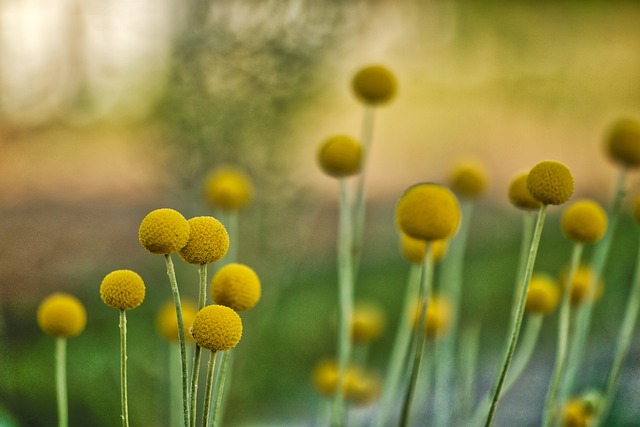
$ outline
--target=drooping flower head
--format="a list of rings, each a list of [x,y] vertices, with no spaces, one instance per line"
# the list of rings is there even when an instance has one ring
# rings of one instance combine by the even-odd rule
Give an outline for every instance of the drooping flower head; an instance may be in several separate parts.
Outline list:
[[[614,124],[609,132],[606,142],[607,153],[612,160],[622,166],[628,168],[637,168],[640,164],[640,122],[630,119],[621,119]]]
[[[243,264],[237,263],[231,263],[221,268],[213,277],[211,283],[211,293],[213,298],[216,303],[229,307],[236,311],[244,311],[253,308],[259,300],[261,295],[261,284],[258,276],[253,269]]]
[[[438,184],[422,183],[411,187],[405,192],[396,205],[396,222],[401,231],[414,238],[429,241],[448,239],[454,235],[458,228],[461,215],[459,203],[455,195],[447,188]]]
[[[201,347],[214,351],[224,351],[235,347],[238,343],[242,335],[242,322],[239,316],[235,311],[228,307],[220,305],[210,305],[205,307],[195,315],[191,328],[191,333],[197,345]]]
[[[561,227],[564,234],[570,239],[578,243],[592,244],[598,241],[604,236],[607,226],[607,216],[605,211],[597,202],[585,199],[575,202],[564,211],[561,218]]]
[[[179,252],[179,256],[187,263],[201,265],[212,263],[222,259],[226,254],[230,245],[229,236],[226,229],[222,223],[216,219],[210,216],[200,216],[188,220],[189,230],[189,239],[187,243]]]
[[[574,188],[574,179],[569,169],[562,163],[555,161],[543,161],[534,166],[529,173],[527,179],[527,188],[533,197],[545,205],[560,205],[567,201],[572,195]]]
[[[143,301],[145,297],[145,285],[142,278],[136,273],[130,270],[116,270],[106,275],[103,280],[100,286],[100,294],[101,298],[106,305],[110,307],[122,310],[130,310],[139,306]]]
[[[54,293],[43,300],[40,304],[37,311],[37,319],[39,327],[47,334],[57,337],[71,337],[79,335],[84,329],[86,325],[86,311],[82,303],[74,296],[64,293]]]
[[[553,278],[545,274],[537,273],[531,279],[527,293],[525,308],[528,313],[543,315],[548,314],[554,311],[558,305],[560,300],[560,293],[558,285]]]
[[[393,99],[397,91],[397,82],[395,77],[392,72],[385,67],[378,65],[372,65],[361,69],[357,72],[352,81],[352,88],[357,98],[365,104],[370,105],[380,105],[388,102]]]
[[[146,215],[139,228],[139,240],[142,246],[148,251],[154,254],[171,254],[180,250],[186,245],[189,239],[189,225],[186,219],[178,212],[172,209],[166,208],[162,208],[153,211]]]
[[[347,177],[355,174],[359,172],[362,164],[362,147],[359,142],[347,135],[335,135],[325,140],[320,146],[317,155],[318,162],[322,170],[328,175],[337,178]]]
[[[528,172],[520,174],[514,178],[509,187],[508,192],[508,196],[511,203],[517,208],[523,210],[536,210],[540,208],[542,204],[541,202],[532,196],[527,187],[527,182]]]
[[[178,332],[178,325],[175,305],[173,301],[169,301],[163,305],[157,313],[156,322],[156,329],[161,336],[168,341],[173,342],[178,342],[179,337]],[[183,323],[185,331],[185,338],[192,339],[189,329],[197,312],[197,305],[188,300],[182,299],[181,304]]]
[[[250,202],[253,196],[253,186],[249,177],[241,170],[235,167],[229,166],[223,166],[212,171],[205,177],[204,184],[204,193],[206,200],[210,203],[212,207],[221,209],[225,211],[238,211],[244,209]]]

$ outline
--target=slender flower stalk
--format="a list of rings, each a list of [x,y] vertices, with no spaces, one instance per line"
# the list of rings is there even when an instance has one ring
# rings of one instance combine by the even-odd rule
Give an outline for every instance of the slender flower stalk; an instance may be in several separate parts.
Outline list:
[[[202,348],[196,344],[194,354],[191,382],[190,403],[190,408],[191,426],[195,427],[196,423],[197,393]],[[198,311],[202,310],[206,304],[207,271],[207,264],[201,264],[198,266],[199,278],[199,286]]]
[[[181,405],[181,395],[179,383],[180,381],[180,374],[179,370],[180,362],[180,357],[179,348],[176,343],[172,343],[168,346],[169,354],[169,364],[168,368],[169,376],[169,392],[170,406],[169,410],[170,422],[171,427],[177,427],[181,426],[181,414],[179,409]]]
[[[67,390],[66,367],[66,338],[61,336],[56,338],[55,360],[56,370],[56,391],[58,414],[58,427],[68,427],[68,403]]]
[[[216,374],[214,379],[213,406],[213,410],[211,416],[213,426],[218,426],[223,418],[225,397],[227,395],[225,392],[226,386],[229,382],[232,363],[232,350],[229,350],[222,353],[220,358],[217,358],[218,367],[216,370]]]
[[[511,307],[511,312],[508,331],[511,329],[515,320],[515,314],[517,306],[515,303],[519,298],[523,281],[524,272],[526,265],[528,253],[531,244],[531,240],[535,223],[535,217],[531,212],[527,211],[523,213],[522,236],[515,284]]]
[[[478,360],[481,328],[479,323],[475,323],[467,326],[462,330],[460,347],[465,350],[460,353],[461,360],[460,363],[461,369],[460,373],[461,383],[459,389],[459,397],[460,403],[459,408],[460,414],[457,420],[453,421],[459,421],[466,418],[470,412],[475,396],[475,391],[478,368]]]
[[[121,367],[121,415],[123,427],[129,427],[128,410],[127,376],[127,357],[126,334],[126,310],[120,310],[119,326],[120,332]]]
[[[217,351],[211,351],[208,363],[207,381],[205,391],[205,396],[202,419],[202,426],[207,427],[209,424],[210,407],[213,385],[215,366],[216,357]],[[215,421],[214,422],[213,426],[216,426]]]

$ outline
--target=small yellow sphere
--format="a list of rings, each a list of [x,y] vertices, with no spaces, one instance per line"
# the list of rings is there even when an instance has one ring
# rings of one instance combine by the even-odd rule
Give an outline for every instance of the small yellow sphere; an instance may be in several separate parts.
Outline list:
[[[610,131],[606,141],[608,154],[614,162],[628,168],[637,168],[640,164],[640,122],[629,119],[622,119],[615,123]]]
[[[563,409],[562,420],[562,427],[588,427],[592,422],[594,414],[588,407],[585,401],[579,398],[573,398],[566,402]]]
[[[607,226],[607,216],[603,208],[597,203],[591,200],[581,200],[574,203],[563,212],[561,219],[561,227],[564,234],[570,239],[576,242],[588,244],[597,242],[604,236]]]
[[[410,187],[399,200],[396,207],[396,222],[402,232],[414,238],[429,241],[447,239],[453,236],[458,228],[461,215],[460,208],[457,198],[448,188],[437,184],[423,183]]]
[[[514,178],[509,187],[508,192],[508,196],[511,203],[517,208],[524,210],[536,210],[543,206],[541,202],[532,196],[527,187],[527,181],[528,173],[526,172]]]
[[[187,243],[189,239],[189,225],[186,219],[178,212],[172,209],[166,208],[162,208],[153,211],[146,215],[139,228],[139,241],[146,250],[154,254],[171,254],[183,248]]]
[[[190,229],[190,236],[187,244],[179,251],[179,255],[186,263],[201,265],[207,264],[218,261],[226,255],[230,243],[227,231],[223,224],[215,218],[208,216],[201,216],[190,219],[188,222]]]
[[[197,345],[201,347],[214,351],[224,351],[235,347],[239,341],[242,335],[242,323],[240,317],[235,311],[228,307],[220,305],[209,305],[198,312],[194,318],[191,328],[191,333]]]
[[[559,205],[567,201],[572,195],[574,188],[574,179],[569,169],[562,163],[554,161],[543,161],[534,166],[528,174],[527,183],[527,187],[532,196],[543,204],[550,205]]]
[[[223,166],[212,171],[205,177],[204,184],[204,193],[205,197],[212,207],[221,209],[227,211],[237,211],[241,210],[247,206],[251,200],[253,195],[253,187],[250,179],[242,170],[229,166]]]
[[[352,403],[361,406],[374,402],[379,395],[381,388],[381,382],[379,377],[371,373],[364,372],[354,365],[349,365],[346,370],[344,378],[344,389],[345,399]],[[312,374],[312,381],[315,389],[322,395],[326,397],[330,397],[334,396],[338,389],[339,372],[337,361],[330,359],[319,361],[315,367]]]
[[[402,232],[400,232],[400,248],[401,252],[407,261],[416,264],[423,264],[426,254],[427,241],[413,238]],[[448,240],[436,240],[431,242],[432,260],[435,263],[440,262],[446,254],[448,244]]]
[[[336,178],[340,178],[356,174],[360,171],[362,160],[362,147],[360,143],[351,137],[344,135],[335,135],[324,141],[319,148],[317,156],[318,162],[322,170],[328,175]]]
[[[448,297],[441,295],[433,295],[428,302],[425,314],[426,337],[434,339],[444,336],[449,330],[453,316],[453,307]],[[420,316],[420,303],[415,303],[411,321],[414,328],[417,328]]]
[[[364,68],[357,72],[352,81],[352,88],[357,98],[364,103],[368,105],[380,105],[388,102],[393,99],[397,91],[397,82],[395,77],[391,71],[384,67],[379,65],[373,65]]]
[[[253,269],[245,265],[237,263],[231,263],[221,268],[213,277],[211,283],[211,293],[213,298],[216,303],[229,307],[236,311],[244,311],[253,308],[257,303],[261,296],[261,284],[258,276]]]
[[[104,303],[110,307],[122,310],[130,310],[137,307],[143,302],[145,295],[145,285],[142,278],[136,273],[130,270],[116,270],[106,275],[101,284],[100,289],[100,295]]]
[[[453,191],[463,198],[472,199],[476,199],[480,197],[485,193],[487,184],[487,175],[485,170],[478,165],[470,164],[464,164],[456,168],[452,174],[451,181],[451,187]]]
[[[530,313],[540,315],[548,314],[554,311],[558,305],[560,300],[560,292],[557,283],[550,276],[543,274],[535,274],[531,279],[526,297],[525,310]]]
[[[597,284],[594,282],[595,276],[595,272],[591,266],[587,265],[581,265],[576,269],[570,290],[570,301],[573,306],[577,306],[589,300],[592,301],[596,301],[601,298],[604,291],[604,282],[600,279]],[[568,272],[565,268],[560,274],[560,284],[566,289],[568,277]],[[592,292],[590,290],[595,287]]]
[[[157,314],[156,321],[156,329],[163,338],[171,342],[178,342],[178,325],[175,305],[173,301],[167,301],[160,309]],[[189,330],[191,326],[196,313],[197,313],[197,307],[193,302],[183,299],[181,302],[183,325],[185,332],[185,338],[189,339],[193,339]]]
[[[351,333],[353,343],[360,344],[371,343],[378,339],[384,331],[385,325],[385,314],[382,308],[377,304],[370,302],[360,302],[355,305],[353,310],[352,317]]]
[[[66,338],[79,335],[84,329],[86,325],[86,312],[82,303],[75,297],[71,295],[63,293],[54,293],[43,300],[40,304],[37,311],[37,319],[39,327],[46,333],[53,336]]]
[[[640,194],[639,194],[633,199],[632,214],[634,219],[637,224],[640,224]]]

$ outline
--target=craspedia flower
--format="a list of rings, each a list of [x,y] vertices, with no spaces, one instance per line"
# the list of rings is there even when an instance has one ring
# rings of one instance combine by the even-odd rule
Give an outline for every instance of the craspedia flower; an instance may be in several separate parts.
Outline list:
[[[352,403],[362,406],[374,402],[378,396],[381,388],[381,383],[380,378],[372,373],[365,372],[354,365],[349,365],[346,370],[344,380],[344,387],[345,399]],[[322,395],[326,397],[330,397],[334,396],[338,388],[339,373],[337,361],[330,359],[326,359],[317,363],[312,372],[312,382],[315,389]]]
[[[572,305],[577,306],[587,301],[590,295],[592,296],[592,300],[596,301],[602,296],[604,289],[604,282],[600,279],[596,284],[594,281],[595,272],[592,267],[586,264],[582,264],[576,270],[570,288],[570,301]],[[563,288],[566,288],[567,284],[568,274],[566,267],[560,274],[560,283]],[[595,288],[591,293],[591,287],[595,287]]]
[[[525,308],[526,311],[533,314],[543,315],[548,314],[554,311],[558,305],[560,300],[560,293],[557,283],[549,276],[545,274],[534,274],[531,279],[527,293]]]
[[[224,351],[234,348],[240,340],[242,333],[242,323],[238,314],[230,308],[222,305],[209,305],[198,312],[194,318],[191,328],[191,333],[197,345],[201,347],[214,351]]]
[[[424,240],[416,239],[401,232],[400,235],[400,250],[404,257],[410,262],[416,264],[422,264],[426,255],[426,250],[427,242]],[[431,242],[432,259],[434,263],[441,261],[444,257],[446,253],[448,245],[448,240],[436,240]]]
[[[259,300],[261,295],[261,284],[258,276],[253,269],[245,265],[237,263],[231,263],[221,268],[213,277],[211,283],[211,293],[213,298],[216,303],[229,307],[236,311],[244,311],[253,308]]]
[[[634,198],[633,203],[632,210],[632,214],[634,219],[637,224],[640,224],[640,194]]]
[[[597,242],[604,236],[607,226],[607,216],[603,208],[597,203],[591,200],[581,200],[574,203],[563,212],[561,219],[561,227],[565,235],[570,239],[576,242],[589,244]]]
[[[247,206],[251,200],[253,195],[253,187],[250,178],[241,170],[234,167],[224,166],[211,171],[205,178],[204,183],[204,195],[208,202],[215,208],[219,208],[226,211],[237,211],[241,210]]]
[[[100,295],[104,303],[110,307],[122,310],[130,310],[137,307],[143,302],[145,295],[145,285],[142,278],[136,273],[130,270],[116,270],[106,275],[103,280],[100,287]]]
[[[440,185],[428,183],[422,183],[410,187],[403,195],[397,203],[395,215],[397,224],[401,231],[414,238],[429,241],[447,239],[454,235],[459,225],[461,213],[457,197],[447,188]]]
[[[451,178],[451,187],[453,191],[463,198],[474,199],[478,198],[484,194],[487,184],[487,178],[486,171],[478,165],[475,165],[470,163],[458,166],[453,172]]]
[[[54,293],[43,300],[40,304],[37,310],[37,319],[39,327],[46,333],[53,336],[66,338],[79,335],[84,329],[86,325],[86,312],[82,303],[75,297],[71,295],[63,293]]]
[[[509,187],[508,192],[508,196],[511,203],[517,208],[524,210],[536,210],[540,208],[542,204],[541,202],[532,196],[527,187],[527,182],[528,172],[525,172],[514,178]]]
[[[360,171],[362,160],[362,147],[360,143],[354,139],[346,135],[336,135],[329,138],[322,143],[318,151],[317,158],[319,164],[322,170],[328,175],[333,177],[340,178],[356,174]]]
[[[453,307],[449,299],[443,295],[433,295],[428,302],[425,314],[425,328],[426,336],[430,338],[437,338],[445,335],[449,330],[453,316]],[[417,329],[420,315],[420,304],[416,303],[411,319],[413,327]]]
[[[359,302],[354,307],[352,318],[351,332],[353,342],[359,344],[369,343],[378,339],[384,331],[385,325],[385,313],[379,305],[371,302]]]
[[[178,212],[172,209],[166,208],[162,208],[153,211],[146,215],[139,228],[139,241],[146,250],[154,254],[171,254],[183,248],[187,243],[189,239],[189,225],[186,219]]]
[[[628,168],[635,168],[640,166],[640,123],[634,120],[628,119],[621,119],[612,126],[606,141],[606,146],[608,154],[614,162]]]
[[[574,398],[567,401],[564,406],[562,413],[562,423],[563,427],[588,427],[591,423],[594,416],[594,412],[589,406],[589,404],[582,399],[578,398]]]
[[[565,202],[571,197],[574,187],[574,180],[570,171],[563,163],[555,161],[543,161],[534,166],[529,173],[527,179],[527,187],[532,196],[543,204],[550,205],[559,205]]]
[[[173,301],[169,301],[163,305],[157,313],[156,322],[156,329],[161,336],[168,341],[173,342],[178,342],[178,324],[175,306]],[[197,307],[193,302],[186,300],[182,300],[181,303],[183,323],[185,330],[185,338],[192,338],[189,329],[197,312]]]
[[[378,65],[373,65],[364,68],[357,72],[352,81],[352,88],[357,98],[367,105],[379,105],[389,102],[395,95],[397,91],[397,82],[395,77],[392,72],[385,67]]]
[[[226,229],[222,223],[213,217],[207,216],[201,216],[190,219],[188,223],[190,231],[188,243],[179,251],[179,256],[187,263],[200,265],[207,264],[218,261],[226,255],[229,247],[229,236]]]

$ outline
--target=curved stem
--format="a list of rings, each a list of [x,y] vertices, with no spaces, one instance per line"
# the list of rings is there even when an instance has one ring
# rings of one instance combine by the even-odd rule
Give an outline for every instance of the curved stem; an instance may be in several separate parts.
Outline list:
[[[502,366],[496,379],[492,400],[487,418],[485,423],[485,427],[492,426],[497,407],[511,362],[519,335],[523,317],[526,297],[533,270],[547,210],[547,205],[542,205],[539,211],[535,227],[525,271],[522,288],[519,299],[512,331],[509,343],[504,358]]]
[[[190,426],[189,395],[188,372],[183,318],[182,313],[181,302],[173,263],[170,254],[165,254],[165,260],[166,266],[176,310],[177,323],[178,327],[178,333],[181,361],[181,369],[183,400],[183,410],[184,426]]]
[[[67,390],[66,367],[66,338],[62,337],[57,337],[56,340],[55,350],[56,382],[56,390],[58,413],[58,427],[68,427],[68,405]]]
[[[121,368],[121,415],[123,427],[129,427],[128,412],[127,376],[127,358],[126,335],[126,310],[120,310],[120,319],[119,326],[120,330]]]
[[[190,401],[190,406],[191,426],[195,427],[196,423],[197,394],[200,366],[202,348],[196,344],[195,348],[193,365],[192,370]],[[207,268],[207,264],[203,264],[198,267],[199,277],[199,288],[198,311],[202,310],[206,305]]]
[[[454,423],[466,418],[470,411],[475,397],[476,378],[477,378],[480,335],[481,328],[479,323],[475,323],[463,328],[461,335],[461,343],[460,347],[465,350],[460,352],[461,360],[461,385],[459,391],[460,409],[460,413]]]
[[[225,388],[228,383],[230,369],[233,357],[233,349],[231,349],[222,353],[217,373],[215,380],[213,396],[214,406],[212,415],[213,421],[213,425],[216,426],[220,425],[223,416],[225,397]]]
[[[205,397],[203,409],[202,422],[202,427],[207,427],[209,424],[209,417],[211,398],[213,386],[213,380],[215,368],[216,352],[211,350],[208,365],[207,379],[205,391]]]
[[[522,237],[515,284],[514,289],[514,293],[512,298],[511,313],[508,330],[512,329],[517,306],[516,302],[519,298],[522,286],[524,273],[526,265],[528,253],[528,249],[530,248],[531,240],[533,232],[535,218],[531,211],[526,211],[523,216]]]

